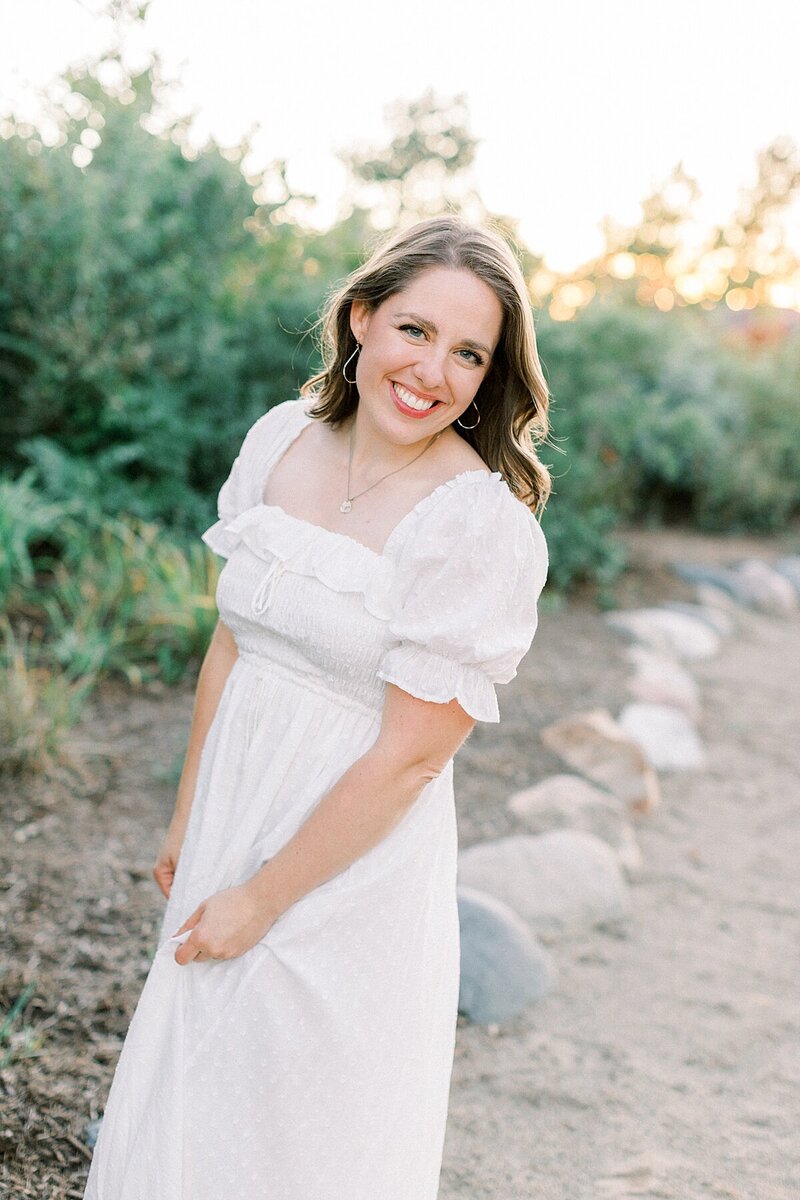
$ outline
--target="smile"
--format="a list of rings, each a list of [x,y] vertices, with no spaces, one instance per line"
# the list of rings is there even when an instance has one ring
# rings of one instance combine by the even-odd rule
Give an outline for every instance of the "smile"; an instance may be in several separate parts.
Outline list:
[[[414,412],[414,415],[426,413],[441,402],[434,400],[425,400],[396,382],[392,381],[392,388],[396,401],[398,401],[401,408],[408,409]]]

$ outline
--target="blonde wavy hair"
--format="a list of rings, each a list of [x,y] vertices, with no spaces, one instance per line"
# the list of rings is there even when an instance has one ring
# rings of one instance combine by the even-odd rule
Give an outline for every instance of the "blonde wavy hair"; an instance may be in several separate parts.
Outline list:
[[[410,284],[416,275],[433,266],[469,270],[493,289],[502,307],[503,319],[500,339],[489,370],[475,397],[481,418],[477,427],[468,431],[453,423],[453,428],[475,449],[491,470],[500,472],[515,495],[538,515],[552,490],[549,472],[537,457],[536,448],[547,437],[549,392],[538,356],[532,311],[520,264],[506,240],[491,228],[474,226],[451,214],[422,221],[384,241],[328,298],[319,321],[323,369],[304,384],[300,394],[313,401],[308,413],[337,427],[356,410],[359,396],[354,385],[345,381],[342,368],[357,346],[350,325],[351,304],[358,299],[371,311]]]

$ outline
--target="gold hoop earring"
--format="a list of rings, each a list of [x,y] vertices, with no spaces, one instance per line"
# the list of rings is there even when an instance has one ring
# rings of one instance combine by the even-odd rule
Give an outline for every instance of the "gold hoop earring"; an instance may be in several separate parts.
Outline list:
[[[475,405],[477,419],[475,423],[471,425],[465,425],[459,417],[455,422],[463,428],[469,430],[476,428],[481,419],[477,405],[474,400],[470,403]]]
[[[356,342],[356,348],[343,365],[342,374],[346,382],[350,385],[357,383],[355,379],[349,379],[346,374],[346,368],[350,363],[358,354],[361,348],[360,344]]]

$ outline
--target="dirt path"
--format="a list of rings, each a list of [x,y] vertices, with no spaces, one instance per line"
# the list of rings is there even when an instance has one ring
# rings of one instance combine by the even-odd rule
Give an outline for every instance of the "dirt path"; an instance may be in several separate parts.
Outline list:
[[[549,997],[494,1035],[460,1021],[441,1200],[602,1200],[609,1197],[672,1197],[683,1200],[799,1200],[800,1190],[796,1130],[800,1099],[800,1010],[797,981],[799,801],[797,665],[800,661],[800,625],[749,616],[720,657],[695,671],[702,687],[710,768],[701,775],[666,778],[663,808],[638,826],[646,870],[634,890],[633,917],[624,937],[598,933],[554,947],[561,978]],[[125,1031],[145,976],[162,905],[149,870],[172,800],[171,774],[182,751],[191,705],[190,691],[134,696],[114,687],[105,689],[77,737],[91,776],[80,786],[6,786],[2,796],[0,874],[7,884],[0,916],[0,1007],[7,1010],[31,980],[36,987],[10,1062],[0,1069],[0,1195],[41,1200],[81,1197],[89,1153],[82,1146],[85,1124],[101,1108]],[[592,608],[578,603],[544,616],[534,651],[504,695],[502,725],[479,727],[456,761],[461,844],[515,830],[504,804],[508,793],[561,768],[539,745],[537,729],[577,708],[606,705],[616,712],[626,699],[624,646]],[[650,568],[625,580],[621,605],[686,594],[669,575]]]
[[[702,687],[709,766],[702,774],[665,777],[662,808],[637,826],[646,869],[633,894],[633,917],[622,939],[600,933],[553,947],[562,973],[555,989],[544,1001],[502,1028],[498,1037],[465,1023],[459,1031],[441,1200],[602,1200],[606,1197],[674,1197],[678,1200],[796,1200],[800,1195],[800,1159],[797,1136],[800,1101],[800,990],[797,959],[800,930],[800,697],[800,625],[748,615],[720,657],[693,670]]]

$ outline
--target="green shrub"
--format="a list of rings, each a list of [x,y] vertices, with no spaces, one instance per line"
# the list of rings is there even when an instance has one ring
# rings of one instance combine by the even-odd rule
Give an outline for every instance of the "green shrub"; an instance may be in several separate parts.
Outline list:
[[[551,546],[554,584],[567,588],[582,578],[608,582],[623,561],[612,535],[618,524],[656,525],[678,522],[701,528],[774,531],[800,513],[800,350],[796,339],[788,338],[776,348],[755,353],[725,332],[718,315],[699,310],[668,313],[600,301],[592,304],[573,321],[559,324],[542,315],[539,320],[539,347],[552,395],[552,440],[563,453],[544,452],[555,474],[554,496],[542,522]]]
[[[0,604],[14,611],[23,601],[50,624],[56,661],[73,674],[110,670],[134,680],[157,672],[176,679],[206,638],[214,614],[205,588],[212,570],[200,549],[179,548],[214,518],[212,500],[254,418],[291,396],[317,363],[313,339],[303,336],[329,285],[353,268],[373,231],[362,209],[320,234],[302,226],[302,198],[293,196],[278,165],[265,182],[244,178],[241,157],[210,144],[197,153],[183,145],[180,126],[159,137],[146,132],[152,101],[151,76],[134,79],[130,105],[107,95],[92,77],[71,77],[73,118],[61,113],[66,142],[35,152],[24,135],[0,138],[0,467],[16,478],[0,485]],[[733,338],[732,314],[695,307],[663,313],[624,302],[624,289],[594,301],[570,323],[537,317],[542,358],[553,395],[553,447],[542,454],[555,470],[555,492],[542,521],[551,550],[551,586],[565,590],[586,579],[607,587],[622,564],[616,526],[681,521],[711,529],[780,530],[800,512],[800,340],[755,352]],[[101,141],[85,171],[74,167],[70,153],[88,126]],[[146,599],[133,591],[125,574],[132,561],[147,582]],[[65,517],[77,520],[65,541]]]
[[[46,499],[36,487],[34,481],[35,471],[27,470],[16,479],[0,478],[0,612],[5,611],[13,602],[12,594],[15,588],[28,587],[33,583],[35,574],[35,548],[48,539],[58,538],[63,521],[70,511],[70,505],[54,503]]]
[[[39,602],[47,620],[49,654],[70,678],[116,674],[135,684],[157,678],[173,684],[206,649],[217,617],[213,596],[217,564],[202,544],[183,550],[163,529],[152,523],[105,518],[95,528],[85,528],[74,522],[70,527],[64,554]]]
[[[67,122],[67,143],[30,154],[24,137],[0,139],[0,431],[0,465],[17,473],[26,462],[36,462],[47,493],[96,498],[106,513],[125,513],[192,529],[209,517],[209,499],[253,420],[273,404],[292,395],[315,351],[297,335],[320,302],[326,282],[324,254],[317,255],[312,274],[302,268],[320,238],[287,225],[267,224],[264,238],[254,236],[260,209],[240,168],[212,145],[191,162],[173,140],[149,135],[140,124],[151,102],[146,78],[137,81],[137,101],[127,106],[104,94],[94,80],[84,79],[79,86],[103,137],[89,169],[78,171],[69,157],[84,122]]]
[[[721,353],[721,383],[726,395],[736,398],[725,433],[710,450],[695,484],[694,510],[698,525],[706,529],[775,532],[785,529],[800,511],[800,337],[787,337],[777,345],[754,353],[735,343],[723,346]]]
[[[46,772],[61,762],[66,737],[78,720],[93,682],[92,676],[72,681],[62,672],[47,664],[47,656],[40,646],[15,634],[6,621],[0,631],[3,640],[0,649],[0,772],[8,774]]]

